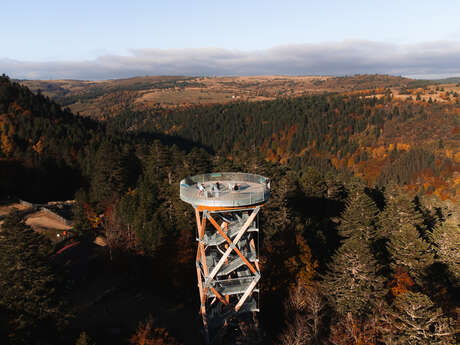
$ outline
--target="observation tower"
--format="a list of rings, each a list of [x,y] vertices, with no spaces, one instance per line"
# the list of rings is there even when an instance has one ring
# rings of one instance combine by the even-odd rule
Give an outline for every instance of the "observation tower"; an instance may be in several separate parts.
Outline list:
[[[258,292],[257,284],[260,279],[259,255],[259,227],[258,216],[260,209],[270,196],[270,182],[268,178],[259,175],[243,173],[209,173],[185,178],[180,183],[180,199],[194,206],[197,226],[196,238],[198,242],[196,260],[196,267],[200,300],[200,311],[203,321],[206,341],[209,342],[209,331],[213,332],[226,322],[229,318],[239,314],[258,311]]]

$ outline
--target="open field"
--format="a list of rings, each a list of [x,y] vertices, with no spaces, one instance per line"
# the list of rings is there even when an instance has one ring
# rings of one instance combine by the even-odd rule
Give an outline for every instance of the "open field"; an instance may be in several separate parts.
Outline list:
[[[429,85],[423,88],[417,88],[406,90],[408,94],[404,94],[405,92],[400,88],[396,88],[392,89],[394,98],[401,99],[405,100],[411,98],[415,100],[419,100],[428,102],[429,100],[438,102],[443,103],[451,102],[456,103],[458,99],[460,102],[460,84],[456,83],[452,83],[450,84],[437,84]]]
[[[103,119],[116,115],[127,108],[134,110],[141,110],[159,107],[163,108],[180,107],[202,104],[219,104],[237,101],[258,101],[275,99],[281,97],[296,97],[309,94],[328,92],[345,92],[357,90],[406,86],[412,81],[406,78],[380,75],[359,75],[347,77],[315,76],[250,76],[228,77],[189,77],[173,76],[139,77],[117,80],[95,81],[58,80],[52,81],[19,81],[34,91],[39,91],[64,106],[68,106],[74,113]]]

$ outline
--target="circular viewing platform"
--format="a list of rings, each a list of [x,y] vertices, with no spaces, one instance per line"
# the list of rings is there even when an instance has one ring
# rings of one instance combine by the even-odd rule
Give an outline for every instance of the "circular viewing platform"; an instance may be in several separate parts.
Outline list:
[[[241,207],[259,204],[266,202],[269,198],[270,194],[270,183],[269,179],[260,175],[244,173],[233,172],[231,173],[213,173],[197,175],[183,179],[180,183],[180,199],[194,206],[213,207]]]

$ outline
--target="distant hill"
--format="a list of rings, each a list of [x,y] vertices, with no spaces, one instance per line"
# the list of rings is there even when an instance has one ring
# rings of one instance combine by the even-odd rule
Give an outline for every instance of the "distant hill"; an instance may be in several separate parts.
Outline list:
[[[72,112],[87,116],[105,119],[115,116],[126,109],[135,110],[142,110],[154,108],[166,108],[187,107],[193,105],[223,104],[238,101],[256,101],[271,100],[282,97],[295,97],[326,92],[341,92],[407,86],[412,81],[406,78],[384,75],[357,75],[342,77],[320,76],[267,76],[213,77],[153,76],[114,80],[96,81],[62,80],[50,81],[22,80],[18,81],[35,92],[40,92],[63,106],[69,107]]]
[[[451,78],[447,78],[434,80],[432,81],[434,82],[442,84],[449,84],[456,83],[460,83],[460,77],[449,77]]]

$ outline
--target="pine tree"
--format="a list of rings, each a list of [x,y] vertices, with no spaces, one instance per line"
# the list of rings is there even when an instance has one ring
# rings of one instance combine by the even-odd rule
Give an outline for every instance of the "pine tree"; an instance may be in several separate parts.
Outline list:
[[[378,275],[378,267],[376,262],[367,243],[358,238],[347,239],[334,255],[331,263],[328,268],[328,272],[325,274],[323,284],[328,293],[332,303],[339,314],[344,315],[350,312],[354,315],[359,315],[366,312],[386,293],[383,284],[383,278]]]
[[[299,183],[300,187],[305,194],[309,197],[315,197],[322,198],[326,196],[328,189],[328,187],[322,175],[315,169],[310,167],[304,170],[300,179],[299,178]]]
[[[99,203],[102,206],[110,201],[123,189],[124,185],[123,177],[126,175],[122,170],[121,154],[108,142],[104,142],[99,149],[96,154],[91,174],[91,187],[90,194],[92,201]]]
[[[87,237],[93,235],[92,227],[85,209],[85,205],[86,195],[83,190],[79,190],[75,195],[75,199],[76,201],[75,205],[73,209],[73,232],[79,237]]]
[[[416,227],[418,230],[423,231],[425,228],[423,216],[417,209],[412,199],[407,194],[394,190],[394,188],[390,188],[389,192],[386,193],[386,204],[384,210],[380,213],[378,222],[379,228],[379,235],[382,237],[387,237],[392,233],[396,231],[400,231],[401,227],[406,224],[410,224]]]
[[[166,178],[168,179],[168,183],[171,184],[172,182],[172,164],[170,155],[167,149],[159,140],[155,140],[152,145],[150,149],[149,155],[147,158],[147,166],[146,168],[148,175],[152,177],[159,182]]]
[[[194,147],[191,151],[186,157],[186,165],[190,171],[190,175],[209,173],[210,171],[210,164],[208,154],[203,149],[199,149]]]
[[[421,238],[417,229],[413,225],[407,224],[403,224],[399,230],[392,233],[387,244],[387,249],[391,256],[392,263],[391,261],[390,267],[395,271],[399,268],[405,269],[420,284],[422,281],[425,274],[425,270],[434,263],[434,258],[429,248],[429,245]]]
[[[447,266],[456,280],[456,284],[460,283],[460,227],[451,219],[448,220],[435,228],[430,236],[435,248],[436,253],[439,258],[439,260]]]
[[[366,241],[373,240],[376,235],[375,224],[377,219],[378,209],[374,201],[361,189],[353,190],[346,201],[346,209],[342,212],[338,229],[340,235],[345,238],[353,238],[362,239]]]
[[[265,239],[268,240],[278,232],[279,232],[291,225],[293,221],[293,211],[290,206],[290,202],[299,192],[296,176],[294,173],[289,171],[288,173],[283,176],[278,180],[271,179],[271,184],[272,186],[276,184],[276,188],[271,191],[270,201],[262,211],[264,216],[265,226],[264,225]]]
[[[452,345],[456,343],[454,337],[453,320],[445,317],[441,309],[435,306],[428,296],[420,293],[412,292],[407,292],[397,296],[394,301],[390,309],[382,315],[382,332],[385,343],[389,345]]]

